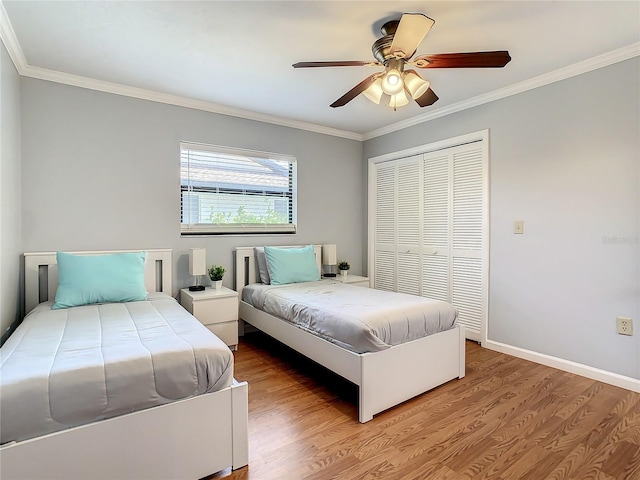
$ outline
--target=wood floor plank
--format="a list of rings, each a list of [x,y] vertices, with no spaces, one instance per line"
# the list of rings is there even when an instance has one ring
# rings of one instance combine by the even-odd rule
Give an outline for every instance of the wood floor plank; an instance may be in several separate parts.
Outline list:
[[[553,452],[547,452],[540,446],[534,446],[529,449],[509,467],[500,473],[503,478],[516,478],[520,480],[539,480],[545,477],[557,467],[563,460],[562,456]]]
[[[490,461],[484,464],[480,470],[472,471],[468,468],[462,471],[466,474],[474,473],[468,477],[474,480],[486,480],[503,479],[501,474],[506,471],[524,455],[529,451],[530,447],[529,443],[525,439],[513,437],[495,446],[497,451],[501,452],[500,455],[487,457]]]
[[[626,415],[621,419],[617,427],[611,431],[611,436],[616,442],[625,441],[629,442],[640,448],[640,400],[636,400],[635,405],[627,411]],[[636,398],[640,398],[640,395],[635,394]]]
[[[588,458],[593,455],[593,450],[586,445],[581,443],[576,446],[556,467],[555,469],[546,476],[545,480],[566,480],[572,477]]]
[[[466,375],[375,416],[372,421],[361,425],[357,420],[358,388],[259,332],[241,338],[235,357],[235,378],[249,381],[249,420],[250,462],[248,467],[234,471],[228,469],[213,475],[209,479],[226,478],[230,480],[366,479],[493,480],[640,480],[640,394],[632,392],[486,349],[467,341]]]
[[[640,393],[630,392],[623,390],[626,394],[611,412],[621,417],[625,416],[629,411],[634,408],[638,408],[638,403],[640,400]]]
[[[603,471],[614,478],[619,478],[640,479],[640,449],[637,445],[624,441],[617,443],[610,456],[605,461],[603,465]]]
[[[569,417],[564,420],[553,437],[546,440],[543,445],[551,451],[565,455],[589,435],[584,432],[589,432],[598,427],[609,410],[617,403],[615,398],[604,398],[595,396],[589,401],[584,403],[583,406]],[[597,392],[594,388],[593,392]]]

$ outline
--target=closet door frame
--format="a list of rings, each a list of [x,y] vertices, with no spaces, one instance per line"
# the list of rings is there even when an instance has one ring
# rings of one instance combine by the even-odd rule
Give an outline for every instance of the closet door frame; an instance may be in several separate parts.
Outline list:
[[[476,132],[402,150],[374,157],[368,159],[368,250],[367,271],[371,285],[375,285],[375,236],[376,214],[376,178],[377,166],[382,163],[433,152],[471,143],[481,142],[483,159],[483,202],[484,208],[482,214],[483,229],[482,248],[482,283],[484,287],[482,293],[482,313],[483,319],[481,323],[480,336],[480,344],[486,343],[488,331],[489,289],[490,217],[490,200],[489,155],[489,129]]]

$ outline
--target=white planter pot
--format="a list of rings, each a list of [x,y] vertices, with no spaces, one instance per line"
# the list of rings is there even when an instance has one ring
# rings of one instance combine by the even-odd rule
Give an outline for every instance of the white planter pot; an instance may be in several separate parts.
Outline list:
[[[347,276],[348,274],[348,270],[340,270],[341,275],[343,276]]]
[[[222,285],[223,281],[221,280],[217,281],[212,281],[212,283],[215,289],[218,290],[222,288]]]

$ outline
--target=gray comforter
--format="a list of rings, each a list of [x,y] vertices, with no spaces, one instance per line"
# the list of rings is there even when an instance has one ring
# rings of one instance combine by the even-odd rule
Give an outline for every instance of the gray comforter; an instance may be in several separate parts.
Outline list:
[[[233,382],[233,355],[227,346],[169,296],[154,293],[148,301],[94,305],[51,311],[51,302],[43,303],[31,312],[0,350],[0,421],[1,443],[24,440],[32,437],[225,388]]]
[[[457,309],[450,304],[442,301],[406,294],[383,291],[345,284],[329,280],[275,286],[259,284],[247,285],[243,290],[243,301],[270,314],[293,323],[299,327],[356,353],[378,351],[432,334],[453,328],[457,320]]]

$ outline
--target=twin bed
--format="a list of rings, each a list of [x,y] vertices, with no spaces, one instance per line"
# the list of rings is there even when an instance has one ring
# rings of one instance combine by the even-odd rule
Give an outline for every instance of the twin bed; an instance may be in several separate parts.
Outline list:
[[[25,253],[25,307],[29,314],[0,350],[1,382],[0,475],[3,479],[166,478],[200,478],[231,466],[235,469],[248,464],[248,386],[233,379],[233,356],[229,348],[171,298],[171,250],[149,250],[145,253],[143,298],[136,301],[113,300],[63,308],[58,293],[68,290],[62,279],[58,290],[58,260],[65,258],[54,253]],[[270,255],[299,248],[267,248],[273,281],[262,284],[254,247],[236,248],[235,286],[240,296],[239,318],[359,386],[359,422],[368,422],[376,414],[453,379],[465,376],[465,337],[463,327],[456,324],[456,309],[444,302],[347,285],[331,280],[275,281],[289,276],[290,261],[280,272]],[[321,246],[309,246],[310,266],[316,272],[320,272]],[[77,252],[73,259],[84,256],[95,257],[124,252]]]
[[[3,479],[170,478],[200,478],[228,467],[238,468],[248,464],[248,386],[233,379],[233,354],[223,342],[212,334],[171,297],[171,250],[148,250],[144,263],[144,301],[95,304],[51,309],[59,281],[56,253],[25,254],[25,302],[28,315],[1,349],[0,434],[0,475]],[[117,253],[113,252],[79,252],[83,255]]]
[[[350,381],[359,386],[359,421],[363,423],[372,419],[374,415],[455,378],[462,378],[465,374],[465,339],[464,328],[456,323],[456,309],[446,303],[414,296],[373,290],[329,280],[286,285],[268,286],[261,282],[262,276],[257,264],[258,253],[254,247],[236,248],[235,270],[235,285],[241,299],[239,318]],[[317,271],[321,271],[321,246],[315,245],[313,249]]]

